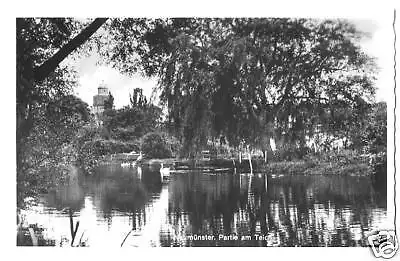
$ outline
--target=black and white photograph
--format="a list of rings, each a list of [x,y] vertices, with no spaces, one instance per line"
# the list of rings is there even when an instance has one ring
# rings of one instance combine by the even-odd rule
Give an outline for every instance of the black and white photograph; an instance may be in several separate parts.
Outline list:
[[[165,15],[113,16],[104,14],[83,16],[18,15],[14,18],[16,46],[15,115],[16,207],[15,243],[17,247],[107,248],[164,247],[360,247],[373,258],[391,258],[399,251],[396,233],[394,163],[395,38],[396,10],[388,8],[386,12],[368,16],[312,15],[219,16]]]

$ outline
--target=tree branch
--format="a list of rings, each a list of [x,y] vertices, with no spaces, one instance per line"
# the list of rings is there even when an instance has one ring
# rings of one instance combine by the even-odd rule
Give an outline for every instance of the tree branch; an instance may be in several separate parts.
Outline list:
[[[329,101],[329,99],[327,98],[321,97],[317,97],[301,96],[297,96],[293,98],[297,99],[301,99],[314,100],[318,100]]]
[[[34,69],[34,80],[39,82],[45,79],[50,73],[54,71],[61,62],[70,54],[78,48],[90,38],[102,25],[106,22],[107,18],[96,18],[93,22],[74,38],[71,40],[64,46],[55,54],[40,66]]]

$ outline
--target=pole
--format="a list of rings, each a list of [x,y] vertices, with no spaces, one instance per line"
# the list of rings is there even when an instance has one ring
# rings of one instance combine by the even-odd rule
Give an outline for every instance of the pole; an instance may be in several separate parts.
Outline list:
[[[250,147],[248,145],[248,157],[250,168],[250,174],[253,174],[253,168],[252,164],[251,157]]]

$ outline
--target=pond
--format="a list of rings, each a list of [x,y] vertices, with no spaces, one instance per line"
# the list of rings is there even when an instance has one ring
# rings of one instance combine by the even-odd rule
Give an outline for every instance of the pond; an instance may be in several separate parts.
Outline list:
[[[79,222],[74,245],[97,246],[287,246],[366,246],[368,233],[386,223],[386,192],[373,185],[370,177],[356,176],[330,176],[276,175],[236,173],[207,173],[195,172],[171,174],[169,180],[161,180],[158,169],[124,168],[117,165],[107,165],[97,169],[94,176],[71,179],[69,184],[42,196],[38,204],[23,213],[25,226],[34,225],[35,231],[39,231],[39,245],[71,246],[70,212],[74,223]]]

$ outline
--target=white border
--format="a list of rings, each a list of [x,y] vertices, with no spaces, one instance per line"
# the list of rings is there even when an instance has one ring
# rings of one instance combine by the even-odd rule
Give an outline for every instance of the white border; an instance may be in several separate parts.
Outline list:
[[[379,14],[391,15],[394,5],[381,1],[374,6],[368,5],[363,1],[332,1],[327,3],[320,1],[278,1],[279,6],[263,1],[174,1],[145,1],[138,3],[134,1],[57,1],[19,1],[10,6],[3,4],[1,20],[2,30],[1,50],[4,58],[1,65],[2,84],[1,118],[2,122],[1,133],[2,185],[1,196],[2,201],[1,224],[3,228],[0,235],[0,247],[6,251],[1,254],[6,258],[63,260],[80,259],[129,259],[148,258],[204,260],[225,259],[265,259],[278,258],[282,260],[300,259],[337,260],[341,258],[359,260],[375,260],[369,248],[243,248],[189,248],[176,250],[167,248],[147,249],[124,249],[106,250],[89,248],[76,250],[52,248],[16,248],[15,217],[15,197],[16,193],[15,166],[15,38],[15,17],[32,16],[65,16],[84,17],[107,16],[146,16],[150,17],[183,16],[210,16],[214,17],[235,16],[251,16],[255,17],[278,16],[283,16],[367,18],[374,17]],[[388,105],[388,208],[391,208],[393,189],[392,177],[393,169],[393,100],[389,100]],[[397,94],[397,115],[399,115],[400,100]],[[399,30],[399,12],[397,18],[397,30]],[[397,119],[397,131],[399,128],[399,119]],[[396,155],[396,161],[400,162],[400,158]],[[397,189],[400,181],[397,177]],[[397,142],[397,152],[400,147]],[[400,38],[398,32],[397,43]],[[396,223],[400,223],[399,216]]]

